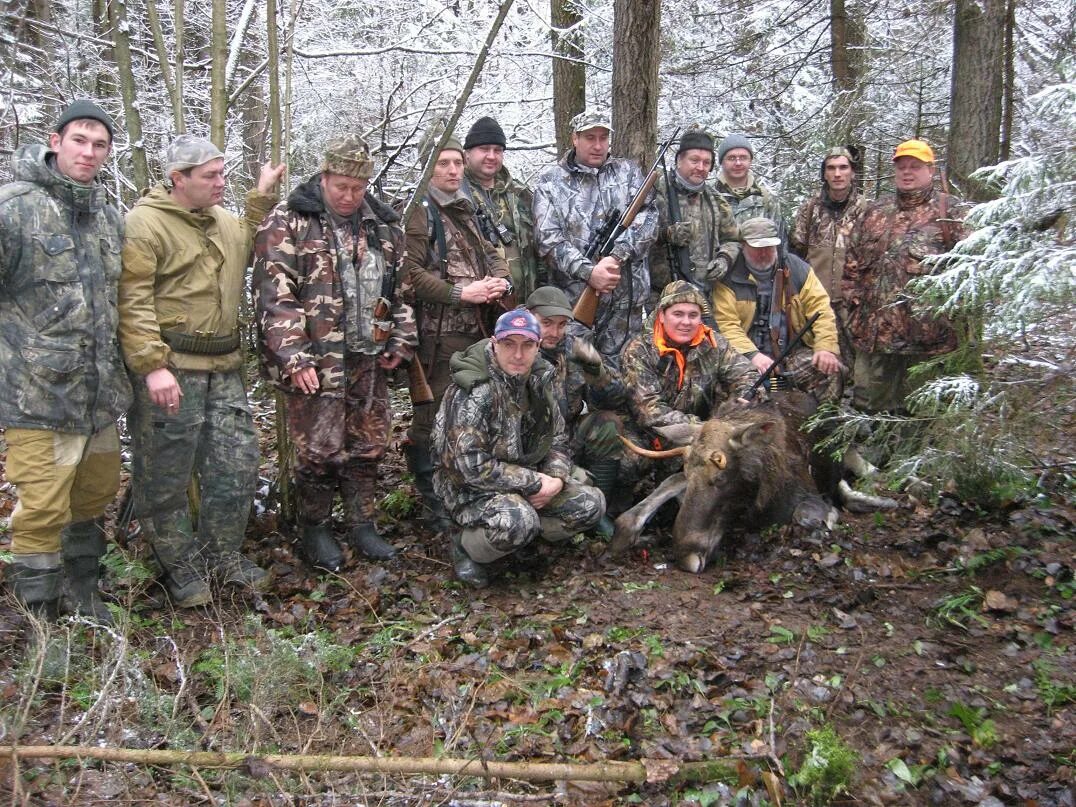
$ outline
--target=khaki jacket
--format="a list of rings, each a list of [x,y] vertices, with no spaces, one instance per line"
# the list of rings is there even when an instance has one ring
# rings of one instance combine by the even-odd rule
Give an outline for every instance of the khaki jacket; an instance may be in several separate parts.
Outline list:
[[[162,330],[191,335],[226,337],[235,333],[239,325],[239,310],[254,233],[277,199],[254,190],[247,195],[245,217],[241,220],[219,206],[192,212],[175,204],[165,185],[158,185],[147,193],[127,215],[122,270],[119,287],[119,336],[125,360],[131,371],[143,375],[166,366],[178,369],[219,372],[237,369],[242,363],[241,348],[220,356],[180,352],[169,347],[161,337]]]

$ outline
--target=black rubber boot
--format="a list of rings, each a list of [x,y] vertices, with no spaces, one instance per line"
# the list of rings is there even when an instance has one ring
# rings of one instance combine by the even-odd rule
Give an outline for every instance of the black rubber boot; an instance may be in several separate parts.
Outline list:
[[[71,523],[61,532],[61,548],[63,559],[65,592],[70,609],[74,612],[89,617],[102,624],[110,626],[114,624],[111,614],[101,596],[99,588],[100,572],[100,559],[105,555],[106,547],[104,517]]]
[[[486,588],[490,581],[489,575],[486,565],[473,560],[462,546],[462,530],[457,527],[452,530],[451,549],[451,555],[456,578],[462,582],[476,589]]]
[[[396,557],[397,551],[395,547],[384,540],[371,522],[362,522],[355,525],[348,533],[348,543],[352,548],[366,557],[373,560],[390,560]]]
[[[6,577],[12,592],[31,614],[46,620],[54,620],[58,618],[63,576],[60,563],[60,553],[34,553],[22,555],[16,555],[7,570]]]
[[[436,532],[445,532],[453,528],[453,523],[445,508],[433,487],[433,476],[434,468],[429,456],[428,444],[409,443],[403,448],[408,467],[414,478],[414,484],[423,502],[426,512],[425,520],[430,529]]]
[[[328,523],[304,524],[300,526],[300,546],[305,559],[311,566],[324,569],[333,572],[337,571],[343,566],[344,558],[338,543],[332,536],[332,531]]]
[[[587,469],[593,478],[595,486],[602,491],[606,501],[606,510],[598,524],[592,532],[598,537],[608,540],[615,533],[615,527],[610,516],[614,498],[623,498],[622,493],[617,490],[620,465],[620,461],[616,459],[604,459],[596,461]]]

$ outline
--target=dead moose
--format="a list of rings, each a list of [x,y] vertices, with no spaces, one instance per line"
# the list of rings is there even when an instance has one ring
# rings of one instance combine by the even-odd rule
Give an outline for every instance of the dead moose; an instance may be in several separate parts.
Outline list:
[[[812,397],[799,392],[776,393],[771,401],[753,407],[731,402],[722,405],[711,419],[702,424],[665,427],[659,430],[665,438],[681,446],[665,451],[648,451],[625,441],[634,452],[656,459],[683,455],[684,470],[665,479],[647,498],[619,516],[609,552],[616,555],[636,544],[648,520],[667,501],[677,496],[682,499],[673,530],[673,548],[679,567],[691,573],[703,572],[726,534],[733,528],[761,529],[771,525],[792,523],[810,531],[831,529],[838,520],[838,511],[819,494],[820,489],[835,498],[852,499],[856,510],[896,507],[891,500],[857,494],[841,481],[838,465],[812,450],[810,438],[799,429],[815,409]]]

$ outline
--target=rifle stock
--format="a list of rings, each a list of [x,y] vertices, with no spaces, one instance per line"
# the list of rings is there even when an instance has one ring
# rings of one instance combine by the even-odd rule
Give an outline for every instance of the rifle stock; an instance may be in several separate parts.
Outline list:
[[[416,355],[408,365],[409,393],[413,405],[420,405],[434,402],[434,396],[428,382],[421,362]]]
[[[583,292],[573,308],[573,318],[577,321],[589,327],[593,327],[599,302],[598,294],[595,289],[588,284],[584,288]]]

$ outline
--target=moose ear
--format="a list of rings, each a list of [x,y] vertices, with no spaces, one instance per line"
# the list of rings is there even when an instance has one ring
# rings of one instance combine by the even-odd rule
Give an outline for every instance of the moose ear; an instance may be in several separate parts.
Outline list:
[[[672,444],[678,446],[684,446],[693,443],[702,429],[702,423],[679,423],[655,428],[655,431]]]
[[[729,447],[737,450],[770,439],[772,430],[777,426],[775,421],[770,420],[748,425],[733,434],[729,439]]]

